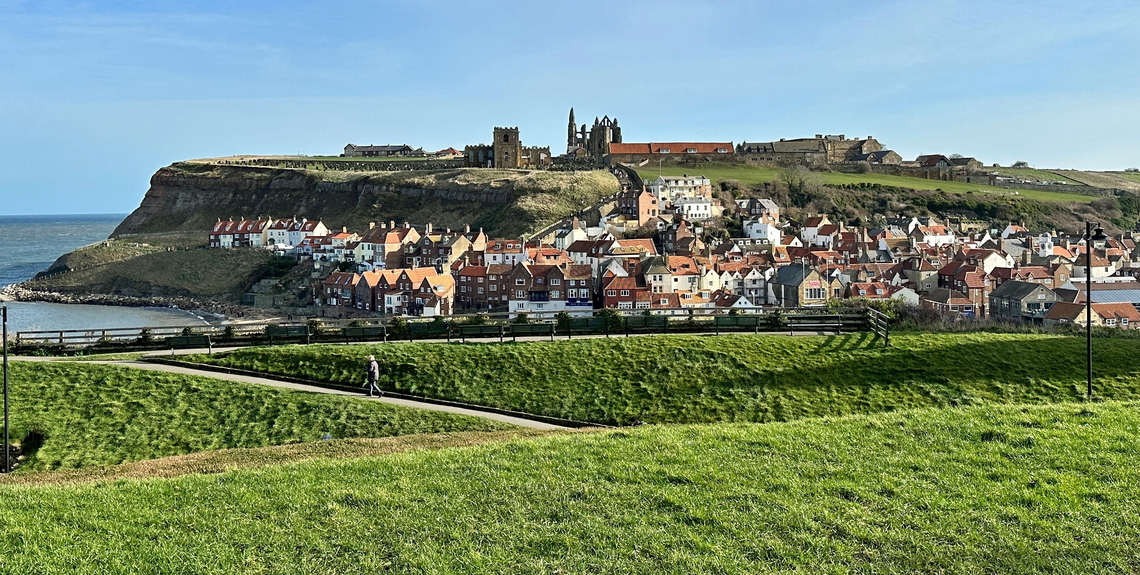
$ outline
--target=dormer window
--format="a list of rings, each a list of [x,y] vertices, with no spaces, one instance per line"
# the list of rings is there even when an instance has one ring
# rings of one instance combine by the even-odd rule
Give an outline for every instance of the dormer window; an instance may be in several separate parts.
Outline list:
[[[666,154],[670,153],[670,149],[668,148],[661,148],[660,150],[659,148],[659,153]]]

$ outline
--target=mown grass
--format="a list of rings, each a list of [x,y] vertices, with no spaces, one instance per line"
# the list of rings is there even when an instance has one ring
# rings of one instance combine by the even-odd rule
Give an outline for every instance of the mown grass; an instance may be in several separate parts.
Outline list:
[[[384,374],[383,383],[400,391],[558,417],[613,424],[641,421],[650,423],[763,422],[928,407],[945,407],[986,403],[1035,403],[1079,400],[1084,394],[1084,341],[1074,337],[1013,334],[896,334],[891,337],[892,347],[885,350],[867,333],[838,336],[793,338],[773,335],[659,336],[503,344],[396,344],[345,346],[296,346],[245,349],[211,356],[194,356],[188,360],[322,381],[353,383],[361,380],[366,356],[376,354]],[[1140,399],[1140,340],[1101,340],[1096,342],[1097,393],[1105,398]]]
[[[946,181],[871,173],[859,174],[836,172],[819,172],[824,184],[838,185],[867,183],[921,190],[941,190],[954,193],[979,192],[1001,195],[1016,195],[1020,197],[1048,201],[1067,201],[1087,203],[1097,198],[1085,195],[1033,190],[1012,190],[986,185],[952,181]],[[743,165],[717,164],[708,166],[664,166],[659,170],[650,164],[638,170],[639,175],[648,182],[659,175],[678,176],[686,173],[692,175],[703,175],[716,182],[732,178],[746,184],[752,184],[777,181],[782,170],[778,168]]]
[[[1134,573],[1140,557],[1140,451],[1134,447],[1140,419],[1136,404],[1101,404],[935,410],[766,425],[653,426],[593,434],[563,435],[468,448],[422,451],[347,461],[316,461],[215,475],[58,487],[0,486],[0,569],[10,572],[280,573],[846,573]]]
[[[511,427],[483,419],[400,407],[348,397],[303,393],[199,377],[143,371],[126,367],[68,363],[14,362],[11,366],[11,405],[13,437],[20,440],[33,431],[42,436],[42,444],[20,468],[21,472],[113,464],[216,449],[276,445],[320,440],[327,433],[333,438],[377,437],[446,431],[488,431]]]

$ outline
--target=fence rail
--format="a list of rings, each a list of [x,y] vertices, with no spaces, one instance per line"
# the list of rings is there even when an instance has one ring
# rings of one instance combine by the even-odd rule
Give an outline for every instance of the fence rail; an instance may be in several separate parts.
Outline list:
[[[78,330],[30,330],[15,332],[15,345],[20,346],[60,346],[64,347],[134,345],[155,348],[192,336],[207,336],[214,345],[253,345],[281,343],[409,339],[493,338],[501,340],[536,334],[571,337],[582,334],[627,335],[641,333],[707,332],[758,332],[832,331],[838,333],[861,331],[872,332],[889,346],[889,317],[873,309],[781,308],[742,308],[733,311],[705,308],[679,308],[648,310],[611,310],[607,315],[593,309],[569,312],[530,313],[525,319],[506,313],[457,315],[439,318],[328,319],[313,323],[295,321],[193,326],[156,326]]]

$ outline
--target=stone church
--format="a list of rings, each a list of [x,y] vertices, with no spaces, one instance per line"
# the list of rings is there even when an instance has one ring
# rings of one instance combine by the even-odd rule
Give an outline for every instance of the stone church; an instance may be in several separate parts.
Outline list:
[[[489,167],[514,169],[539,167],[552,165],[552,158],[549,147],[524,147],[521,142],[518,127],[495,127],[493,131],[493,141],[491,145],[482,144],[466,146],[464,151],[465,165],[469,167]]]
[[[610,143],[622,143],[621,129],[616,118],[610,119],[607,115],[599,120],[596,116],[592,128],[588,129],[585,123],[577,127],[573,107],[569,113],[567,151],[567,156],[588,158],[601,162],[610,152]]]

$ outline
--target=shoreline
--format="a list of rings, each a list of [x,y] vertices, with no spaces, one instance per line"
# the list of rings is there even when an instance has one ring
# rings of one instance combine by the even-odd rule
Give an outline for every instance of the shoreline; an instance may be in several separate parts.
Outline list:
[[[188,297],[139,297],[105,294],[73,294],[29,289],[19,284],[11,284],[0,288],[0,302],[38,302],[64,304],[108,306],[106,307],[167,308],[198,314],[207,314],[215,317],[207,323],[240,323],[256,319],[275,318],[281,314],[258,308],[249,308],[235,304],[200,300]]]

